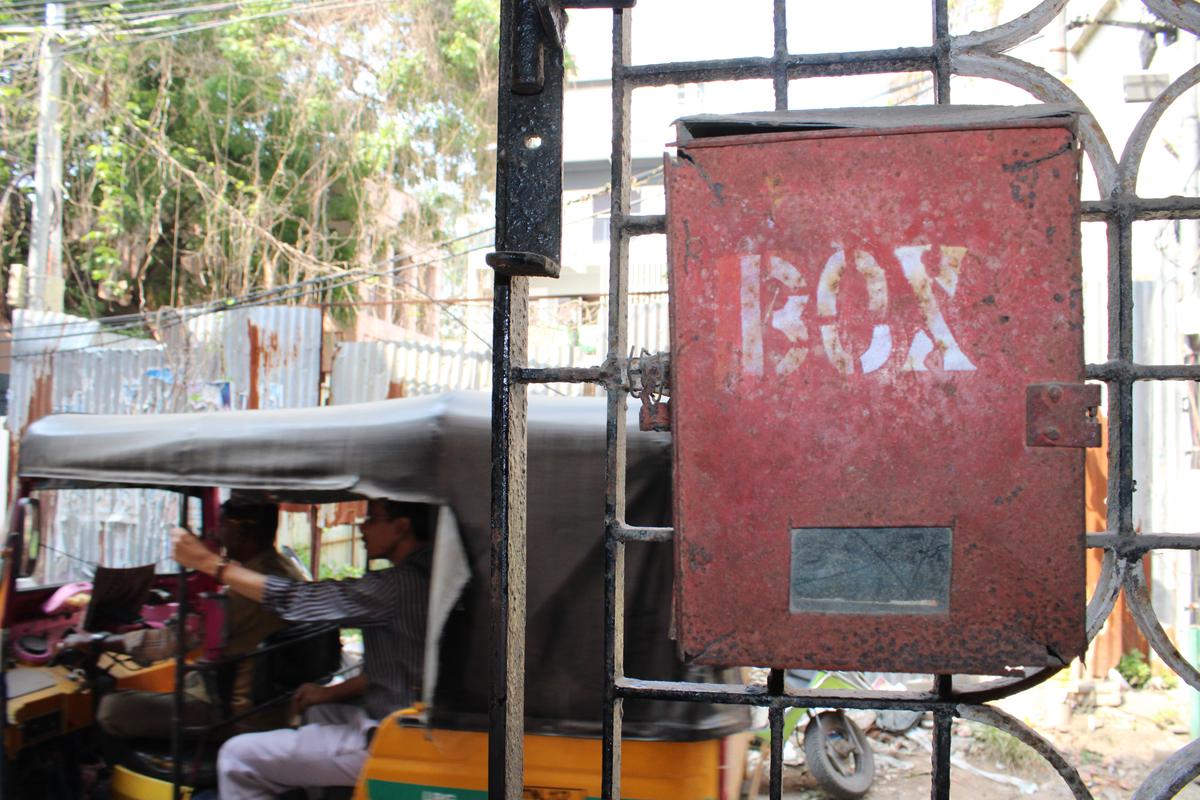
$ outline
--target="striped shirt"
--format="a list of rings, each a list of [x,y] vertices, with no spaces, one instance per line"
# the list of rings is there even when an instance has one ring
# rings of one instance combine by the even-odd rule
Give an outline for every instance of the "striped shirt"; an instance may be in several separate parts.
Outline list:
[[[368,684],[364,698],[365,709],[373,719],[382,719],[394,710],[408,707],[421,698],[421,689],[432,548],[424,547],[391,568],[367,573],[362,578],[301,583],[274,576],[267,577],[263,605],[291,622],[336,622],[343,626],[361,628],[364,642],[364,671]]]

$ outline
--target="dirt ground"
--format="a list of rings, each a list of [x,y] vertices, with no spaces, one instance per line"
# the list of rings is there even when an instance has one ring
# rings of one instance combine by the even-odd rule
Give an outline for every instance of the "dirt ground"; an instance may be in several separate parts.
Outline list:
[[[1066,697],[1062,686],[1050,683],[996,704],[1052,741],[1080,773],[1096,800],[1128,799],[1146,776],[1161,762],[1192,740],[1188,733],[1192,690],[1187,687],[1118,691],[1120,705],[1096,705],[1096,694],[1088,698]],[[958,765],[952,767],[952,797],[973,800],[1000,800],[1010,798],[1073,798],[1060,776],[1030,748],[989,728],[960,721],[955,726],[953,747]],[[870,800],[924,800],[930,796],[930,721],[903,736],[894,736],[875,729],[869,732],[875,754],[877,776],[866,798]],[[792,764],[785,763],[784,797],[788,800],[819,800],[824,797],[802,764],[802,754],[789,747]],[[1200,800],[1200,785],[1193,784],[1176,796],[1182,800]],[[764,778],[759,794],[766,797],[768,788]],[[1100,702],[1112,703],[1117,700],[1111,693]],[[870,725],[870,712],[855,712],[868,714],[859,721]]]

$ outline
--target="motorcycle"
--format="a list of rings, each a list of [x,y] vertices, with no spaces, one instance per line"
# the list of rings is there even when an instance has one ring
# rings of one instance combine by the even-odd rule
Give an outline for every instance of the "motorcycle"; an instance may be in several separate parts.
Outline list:
[[[875,776],[874,756],[866,734],[844,709],[812,708],[792,708],[785,713],[783,728],[785,741],[804,754],[804,762],[817,784],[828,796],[842,800],[852,800],[863,796],[869,791]],[[784,672],[785,687],[789,689],[850,689],[873,690],[894,688],[888,676],[866,674],[861,672],[832,672],[794,669]],[[902,733],[919,722],[920,712],[901,710],[877,711],[875,724],[882,729],[894,733]],[[768,727],[756,732],[763,750],[769,751],[770,732]],[[750,797],[756,796],[764,761],[751,783]]]

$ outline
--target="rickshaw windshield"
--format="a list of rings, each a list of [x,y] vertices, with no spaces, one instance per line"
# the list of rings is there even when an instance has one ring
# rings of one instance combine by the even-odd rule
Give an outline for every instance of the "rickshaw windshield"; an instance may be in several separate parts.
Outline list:
[[[43,539],[33,573],[18,579],[18,587],[23,589],[93,580],[96,565],[121,568],[153,564],[157,574],[174,573],[177,568],[171,558],[167,530],[179,518],[181,495],[171,491],[135,488],[86,488],[82,489],[34,490],[30,496],[38,501],[43,521]]]

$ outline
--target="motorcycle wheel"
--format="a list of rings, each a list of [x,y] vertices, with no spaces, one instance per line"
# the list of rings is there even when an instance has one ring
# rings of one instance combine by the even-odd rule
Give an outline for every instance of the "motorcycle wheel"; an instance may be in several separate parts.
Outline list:
[[[852,720],[839,711],[826,711],[815,716],[809,721],[804,734],[804,750],[809,770],[822,789],[832,797],[847,800],[862,797],[869,789],[873,781],[875,770],[873,755],[865,735]]]

